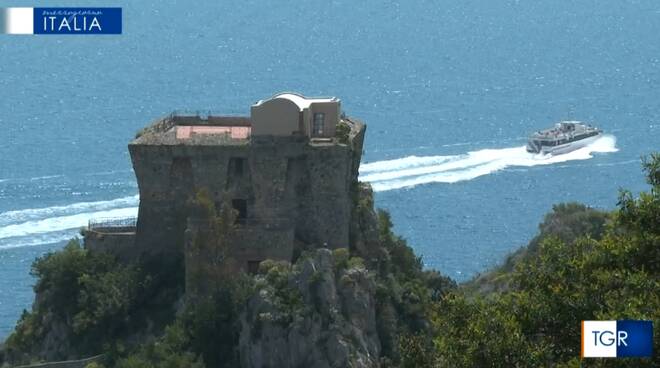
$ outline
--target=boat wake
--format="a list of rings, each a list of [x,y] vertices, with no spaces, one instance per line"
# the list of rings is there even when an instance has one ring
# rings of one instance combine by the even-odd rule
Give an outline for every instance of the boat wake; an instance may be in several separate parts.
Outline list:
[[[373,162],[362,165],[360,169],[360,180],[370,182],[375,191],[385,191],[412,187],[423,184],[434,183],[452,183],[469,180],[510,167],[527,167],[554,164],[569,161],[590,159],[593,153],[617,152],[615,137],[606,135],[587,146],[573,152],[556,156],[526,153],[525,146],[497,149],[486,149],[459,155],[418,157],[412,156],[391,160]],[[9,211],[0,213],[0,249],[56,243],[69,239],[76,235],[79,228],[87,225],[89,219],[107,217],[127,217],[136,215],[139,199],[137,195],[104,201],[71,203],[67,205]]]
[[[613,135],[605,135],[588,145],[572,152],[555,156],[529,153],[524,146],[496,149],[486,149],[459,155],[443,156],[428,156],[424,157],[412,156],[391,160],[373,162],[361,165],[359,180],[371,183],[374,190],[378,192],[413,187],[424,184],[433,183],[452,183],[469,180],[499,171],[509,167],[528,167],[554,164],[569,161],[591,159],[593,153],[617,152],[616,139]]]
[[[78,229],[87,225],[90,218],[117,217],[128,217],[137,215],[138,195],[105,201],[71,203],[69,205],[9,211],[0,213],[0,249],[20,247],[54,243],[67,240],[76,235]]]

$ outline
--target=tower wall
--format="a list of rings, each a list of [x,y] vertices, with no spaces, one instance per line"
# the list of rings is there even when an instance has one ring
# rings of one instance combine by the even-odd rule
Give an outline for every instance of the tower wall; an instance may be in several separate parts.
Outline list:
[[[242,144],[168,144],[134,141],[129,147],[140,191],[140,201],[136,235],[136,247],[141,253],[160,254],[184,251],[185,234],[190,213],[190,201],[198,191],[206,187],[219,209],[224,196],[228,196],[244,218],[239,218],[231,252],[240,265],[269,258],[292,260],[294,244],[303,244],[309,248],[324,247],[333,248],[348,247],[351,210],[351,185],[356,180],[361,151],[364,126],[357,123],[348,145],[334,142],[315,142],[300,136],[278,137],[272,136],[254,137]]]

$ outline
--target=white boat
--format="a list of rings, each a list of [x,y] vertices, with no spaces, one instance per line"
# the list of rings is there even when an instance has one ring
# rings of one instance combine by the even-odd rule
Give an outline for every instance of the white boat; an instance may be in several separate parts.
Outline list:
[[[596,127],[577,121],[562,121],[555,124],[554,128],[543,130],[536,132],[530,136],[527,146],[527,152],[533,153],[552,154],[554,155],[566,153],[582,148],[598,139],[602,136],[602,131]]]

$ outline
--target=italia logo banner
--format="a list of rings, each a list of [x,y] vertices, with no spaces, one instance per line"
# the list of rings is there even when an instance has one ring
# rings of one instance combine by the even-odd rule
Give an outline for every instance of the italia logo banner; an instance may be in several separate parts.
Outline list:
[[[27,34],[46,35],[50,34],[61,35],[89,35],[122,34],[122,8],[37,8],[17,7],[15,8],[0,8],[0,31],[5,34]]]
[[[581,348],[581,358],[606,358],[635,357],[652,357],[653,351],[653,327],[651,321],[625,320],[619,321],[582,321]]]

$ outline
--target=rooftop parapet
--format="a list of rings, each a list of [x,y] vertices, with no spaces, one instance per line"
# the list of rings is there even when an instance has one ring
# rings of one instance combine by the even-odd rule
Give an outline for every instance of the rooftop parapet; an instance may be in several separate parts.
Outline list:
[[[169,145],[183,144],[206,145],[244,144],[249,140],[251,131],[251,121],[249,117],[237,116],[228,116],[210,115],[198,113],[193,115],[189,113],[173,112],[141,130],[131,144],[139,144],[152,145],[156,144]]]
[[[138,133],[131,144],[136,145],[245,145],[257,137],[259,142],[267,142],[274,138],[290,137],[295,140],[308,139],[315,144],[348,144],[347,139],[355,135],[355,131],[359,131],[362,125],[344,117],[341,113],[340,100],[333,97],[321,97],[309,98],[293,93],[280,93],[266,100],[261,100],[251,106],[251,116],[223,116],[200,112],[193,113],[176,111],[156,121]]]

